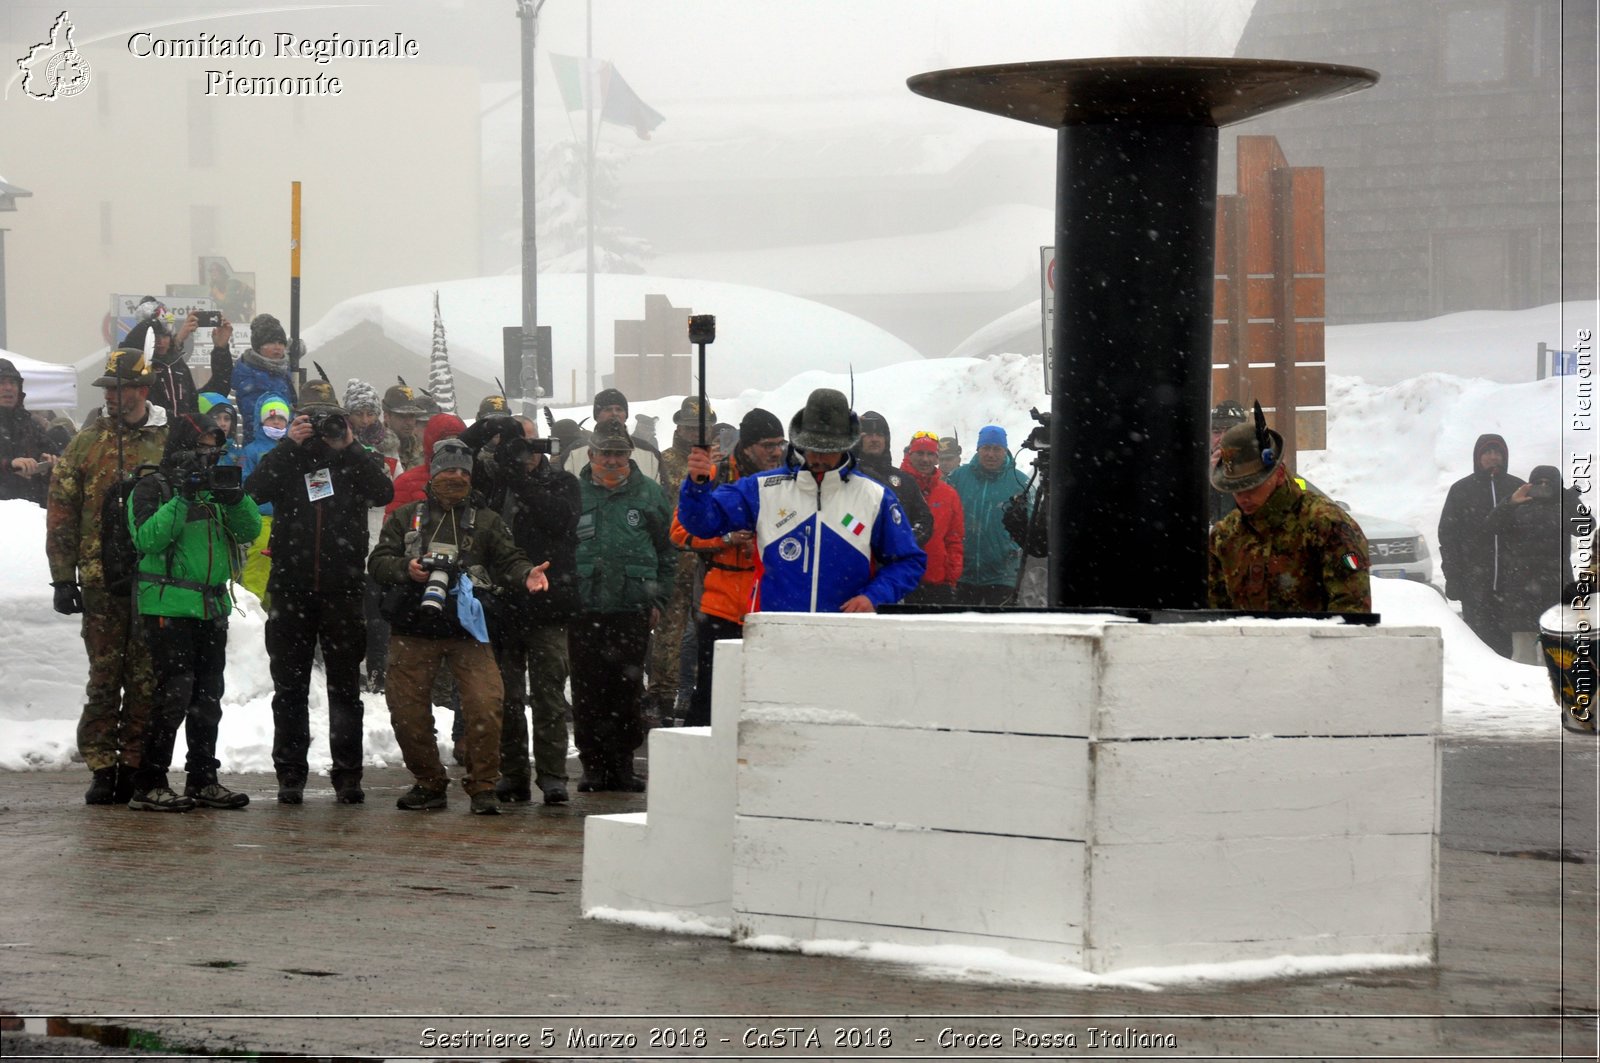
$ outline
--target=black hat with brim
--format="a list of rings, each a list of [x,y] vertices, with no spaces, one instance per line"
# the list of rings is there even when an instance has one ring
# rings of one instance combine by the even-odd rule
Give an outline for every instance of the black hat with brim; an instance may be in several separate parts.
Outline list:
[[[92,386],[104,388],[149,386],[151,379],[143,350],[120,347],[109,352],[103,375],[94,381]]]

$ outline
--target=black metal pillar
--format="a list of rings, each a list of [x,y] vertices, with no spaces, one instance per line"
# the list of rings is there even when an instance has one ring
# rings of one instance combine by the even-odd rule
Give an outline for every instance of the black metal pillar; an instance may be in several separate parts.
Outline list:
[[[1342,95],[1376,83],[1372,70],[1316,63],[1155,57],[1028,63],[939,71],[912,77],[907,84],[920,95],[1058,129],[1055,356],[1052,393],[1049,586],[1051,606],[1187,609],[1205,605],[1205,548],[1217,127],[1306,100]]]
[[[1058,134],[1055,351],[1051,431],[1050,602],[1057,605],[1198,608],[1205,604],[1205,544],[1217,130],[1215,126],[1084,124],[1063,127]]]

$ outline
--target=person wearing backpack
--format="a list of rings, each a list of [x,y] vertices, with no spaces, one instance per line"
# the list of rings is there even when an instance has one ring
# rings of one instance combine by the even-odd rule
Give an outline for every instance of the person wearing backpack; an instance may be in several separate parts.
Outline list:
[[[237,547],[254,539],[262,525],[259,510],[239,485],[236,469],[228,487],[213,485],[227,437],[208,415],[186,413],[175,416],[158,470],[139,479],[129,499],[127,520],[139,558],[135,597],[156,678],[156,696],[128,806],[136,810],[184,812],[198,806],[233,810],[248,805],[249,797],[218,782],[215,752],[224,686],[228,617],[234,607],[229,589]],[[167,776],[179,724],[185,730],[187,782],[181,797],[170,788]]]
[[[132,795],[133,771],[139,766],[155,685],[149,654],[132,625],[131,581],[135,560],[125,514],[133,475],[140,466],[160,461],[167,437],[166,411],[148,402],[150,377],[142,350],[118,349],[109,352],[104,374],[93,383],[104,390],[104,412],[90,421],[68,444],[53,473],[48,493],[46,547],[57,613],[83,616],[82,633],[90,666],[85,701],[77,732],[78,748],[94,779],[84,797],[87,804],[126,803]]]

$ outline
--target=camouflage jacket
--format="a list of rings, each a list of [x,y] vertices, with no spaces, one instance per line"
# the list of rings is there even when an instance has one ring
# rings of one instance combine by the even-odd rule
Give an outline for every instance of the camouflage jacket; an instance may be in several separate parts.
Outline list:
[[[159,464],[167,437],[166,410],[147,403],[147,419],[141,427],[118,430],[118,424],[104,415],[98,416],[73,438],[54,468],[48,492],[46,549],[52,582],[75,581],[90,586],[103,586],[100,517],[105,494],[123,476],[143,464]],[[121,459],[119,467],[119,436],[121,443]]]
[[[1292,480],[1278,487],[1254,514],[1247,516],[1237,509],[1223,517],[1211,530],[1208,554],[1208,597],[1211,608],[1292,612],[1371,612],[1371,600],[1367,542],[1359,526],[1330,499],[1306,492]]]

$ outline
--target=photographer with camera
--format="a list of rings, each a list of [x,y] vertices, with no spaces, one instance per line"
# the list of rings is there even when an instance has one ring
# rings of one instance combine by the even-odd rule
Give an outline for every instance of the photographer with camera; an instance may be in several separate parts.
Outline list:
[[[234,605],[229,591],[236,546],[254,540],[262,521],[254,502],[243,492],[239,467],[217,464],[225,452],[225,434],[208,415],[177,414],[169,429],[162,461],[156,472],[139,479],[129,499],[128,517],[138,558],[136,601],[156,678],[154,704],[128,806],[138,810],[184,812],[196,806],[236,809],[248,804],[248,796],[218,782],[215,751],[224,683],[228,618]],[[185,728],[187,781],[181,797],[170,788],[167,776],[179,724]]]
[[[961,500],[964,518],[964,562],[956,593],[956,603],[967,605],[1003,605],[1011,602],[1016,592],[1024,550],[1006,526],[1007,513],[1020,514],[1024,534],[1034,515],[1030,503],[1029,480],[1016,466],[1004,427],[991,424],[980,429],[975,456],[949,476],[949,483]],[[1047,446],[1047,430],[1042,427],[1029,437],[1029,445],[1041,441]]]
[[[387,520],[367,565],[371,574],[385,589],[383,611],[391,626],[388,679],[385,695],[396,739],[416,783],[396,804],[402,811],[445,808],[449,778],[438,754],[429,694],[441,663],[447,666],[459,685],[465,728],[466,774],[462,781],[474,814],[499,814],[495,785],[499,777],[503,688],[480,598],[494,594],[496,587],[508,593],[547,591],[549,561],[535,567],[515,544],[508,528],[495,512],[472,504],[473,451],[459,439],[440,440],[430,458],[431,478],[424,499],[397,509]]]
[[[234,327],[219,315],[211,333],[213,347],[210,357],[210,377],[203,388],[197,388],[184,357],[187,339],[202,326],[197,312],[189,313],[174,337],[161,316],[166,310],[153,296],[146,296],[139,304],[137,313],[141,320],[129,331],[121,346],[144,350],[149,346],[149,360],[152,379],[150,401],[174,414],[199,412],[198,393],[208,391],[225,395],[230,390],[234,365],[229,345]],[[153,344],[147,344],[150,332],[154,334]]]
[[[1555,466],[1541,465],[1532,469],[1526,483],[1520,485],[1485,518],[1485,531],[1498,537],[1501,547],[1502,614],[1512,640],[1511,659],[1532,666],[1540,663],[1537,645],[1540,614],[1563,599],[1563,587],[1572,582],[1571,541],[1590,516],[1576,487],[1563,488],[1560,472]]]
[[[327,678],[332,779],[339,804],[362,803],[362,714],[360,665],[367,649],[363,606],[368,533],[367,510],[392,498],[393,486],[378,455],[355,442],[351,425],[327,381],[313,380],[304,385],[301,403],[283,441],[265,454],[245,481],[245,488],[254,499],[273,507],[269,547],[272,563],[267,586],[270,603],[265,637],[273,681],[274,759],[280,804],[301,804],[308,773],[309,724],[308,703],[314,652],[320,641]]]

